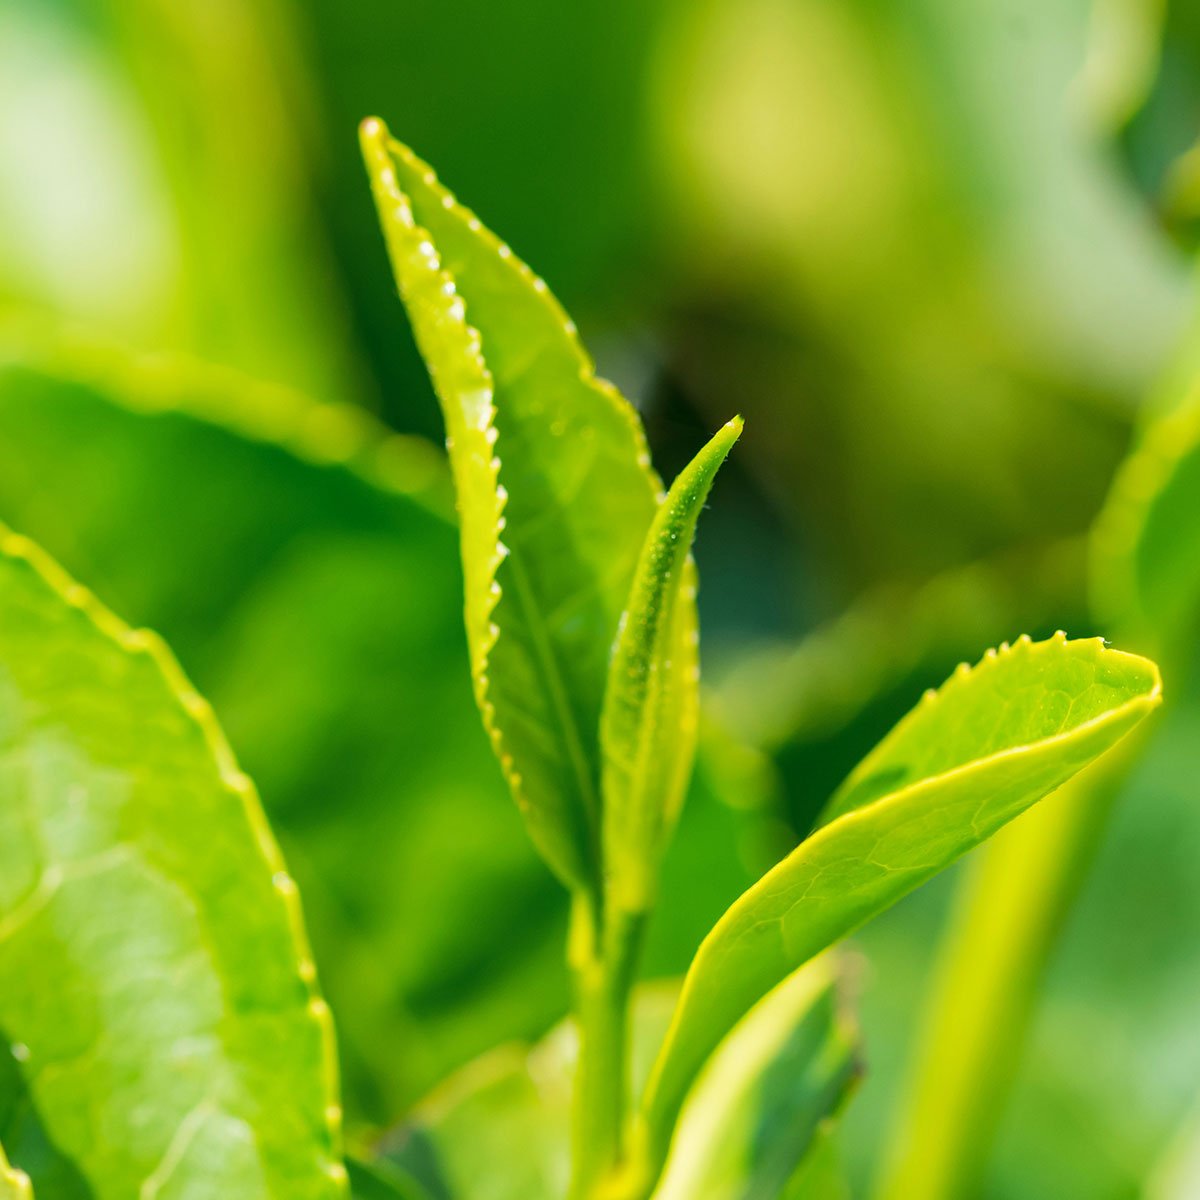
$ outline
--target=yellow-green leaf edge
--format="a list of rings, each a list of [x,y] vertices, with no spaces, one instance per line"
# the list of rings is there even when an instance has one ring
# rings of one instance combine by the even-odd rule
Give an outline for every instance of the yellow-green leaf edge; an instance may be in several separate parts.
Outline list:
[[[348,1196],[348,1176],[341,1157],[342,1127],[336,1042],[331,1010],[318,990],[315,964],[308,943],[299,896],[274,838],[253,781],[241,771],[208,702],[192,686],[166,644],[152,630],[131,628],[103,605],[87,588],[78,583],[35,543],[0,523],[0,558],[26,566],[68,608],[83,614],[100,636],[115,644],[124,653],[146,655],[161,676],[170,694],[198,730],[216,768],[220,785],[239,801],[249,829],[282,904],[301,983],[308,997],[306,1012],[321,1044],[321,1087],[325,1094],[324,1121],[332,1152],[321,1166],[331,1195]],[[8,1179],[0,1169],[0,1182],[9,1184],[19,1200],[32,1200],[32,1186],[24,1172],[8,1167]],[[0,1168],[8,1164],[0,1147]]]

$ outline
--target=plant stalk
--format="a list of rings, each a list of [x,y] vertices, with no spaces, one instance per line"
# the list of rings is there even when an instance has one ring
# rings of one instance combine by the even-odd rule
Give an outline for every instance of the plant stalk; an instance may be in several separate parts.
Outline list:
[[[593,902],[578,897],[573,909],[569,955],[575,980],[579,1054],[576,1071],[572,1135],[572,1200],[591,1200],[620,1162],[623,1151],[629,1083],[629,1007],[645,916],[613,910],[604,917]]]

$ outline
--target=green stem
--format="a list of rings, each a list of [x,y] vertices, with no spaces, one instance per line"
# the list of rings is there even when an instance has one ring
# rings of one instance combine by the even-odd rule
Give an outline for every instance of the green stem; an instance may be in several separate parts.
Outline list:
[[[576,1074],[572,1132],[573,1150],[572,1199],[584,1200],[595,1195],[598,1187],[615,1169],[622,1155],[629,1072],[628,1026],[630,1001],[645,915],[612,911],[604,921],[591,901],[577,898],[572,917],[570,956],[575,978],[579,1052]]]

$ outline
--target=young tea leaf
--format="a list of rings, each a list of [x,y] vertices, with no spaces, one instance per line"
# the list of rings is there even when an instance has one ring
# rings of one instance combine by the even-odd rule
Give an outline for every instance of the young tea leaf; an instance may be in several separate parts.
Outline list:
[[[0,829],[0,1034],[17,1069],[0,1100],[5,1144],[36,1181],[49,1144],[96,1200],[171,1193],[332,1200],[345,1194],[330,1012],[317,992],[293,881],[285,872],[250,781],[240,773],[207,707],[154,636],[128,629],[28,541],[0,529]]]
[[[601,727],[603,758],[603,830],[607,896],[622,910],[635,913],[647,910],[652,903],[659,861],[682,804],[694,754],[699,706],[697,630],[694,618],[695,572],[689,555],[696,524],[718,470],[743,429],[740,417],[725,425],[680,474],[657,511],[641,551],[627,608],[623,612],[611,661]]]
[[[822,1125],[843,1104],[859,1073],[858,1034],[838,995],[837,962],[825,955],[793,974],[752,1010],[717,1051],[684,1109],[672,1152],[653,1200],[739,1200],[780,1196],[804,1163]]]
[[[1114,744],[1160,702],[1160,680],[1153,662],[1106,648],[1097,640],[1068,642],[1060,635],[1036,645],[1023,637],[1014,647],[990,652],[973,671],[964,666],[937,692],[931,692],[850,775],[831,803],[827,822],[731,906],[707,937],[690,967],[676,1014],[644,1097],[639,1132],[643,1152],[652,1163],[662,1160],[682,1101],[712,1049],[753,1003],[796,968],[925,881],[1058,786]]]
[[[362,145],[395,277],[441,404],[458,498],[466,592],[466,619],[478,703],[507,777],[536,844],[558,874],[573,887],[597,887],[601,764],[597,738],[611,646],[661,487],[651,470],[638,416],[611,386],[597,379],[572,324],[541,281],[438,183],[431,170],[372,118],[362,124]]]

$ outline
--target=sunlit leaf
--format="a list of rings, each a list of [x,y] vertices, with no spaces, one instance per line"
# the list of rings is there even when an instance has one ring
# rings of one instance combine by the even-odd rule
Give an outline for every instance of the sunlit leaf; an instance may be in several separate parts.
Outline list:
[[[691,770],[697,732],[699,701],[698,637],[694,618],[695,570],[689,556],[698,518],[719,468],[741,432],[742,422],[738,418],[726,425],[678,476],[656,514],[639,557],[629,603],[622,615],[610,666],[602,718],[604,859],[607,896],[626,912],[646,912],[653,902],[661,856],[678,816]]]
[[[822,958],[788,981],[742,1022],[724,1044],[682,1116],[679,1149],[654,1200],[724,1200],[728,1197],[773,1197],[803,1157],[820,1121],[839,1105],[857,1072],[857,1034],[834,994],[835,964]],[[420,1106],[412,1120],[384,1139],[384,1166],[399,1166],[440,1200],[559,1200],[568,1187],[569,1165],[566,1155],[571,1077],[578,1046],[575,1026],[565,1022],[530,1049],[514,1046],[497,1049],[459,1072]],[[673,984],[644,985],[635,995],[631,1033],[634,1085],[643,1084],[679,993]]]
[[[758,1005],[719,1048],[685,1107],[669,1161],[653,1200],[741,1200],[781,1196],[817,1143],[820,1126],[843,1103],[859,1072],[857,1031],[837,994],[838,980],[834,961],[824,956],[793,974]]]
[[[439,185],[430,169],[372,118],[362,125],[363,147],[394,272],[441,402],[458,496],[466,590],[466,619],[477,699],[513,792],[537,846],[562,878],[576,887],[596,887],[600,775],[597,739],[609,655],[659,489],[636,414],[611,386],[596,379],[571,323],[540,280]]]
[[[330,1198],[344,1195],[331,1022],[304,938],[295,884],[284,868],[250,780],[240,772],[209,710],[155,636],[125,627],[28,541],[0,529],[0,736],[7,750],[0,784],[0,1027],[27,1095],[5,1094],[5,1145],[37,1182],[39,1145],[51,1144],[98,1200],[155,1195],[168,1188],[200,1194]]]
[[[1158,670],[1147,659],[1104,649],[1098,641],[1068,642],[1060,636],[1043,643],[1020,642],[988,657],[972,671],[963,666],[937,693],[931,692],[854,771],[830,804],[827,822],[729,908],[702,945],[689,972],[678,1009],[643,1102],[641,1135],[644,1152],[652,1164],[665,1152],[679,1107],[705,1060],[731,1027],[762,995],[800,965],[920,884],[1054,789],[1121,738],[1160,702]]]
[[[117,611],[162,633],[219,717],[260,791],[301,892],[323,986],[338,1023],[349,1114],[358,1120],[390,1121],[445,1074],[503,1039],[533,1036],[562,1015],[568,1002],[561,966],[565,921],[559,894],[529,846],[474,710],[462,626],[455,528],[440,512],[450,501],[448,474],[435,447],[391,435],[354,411],[302,403],[289,393],[180,361],[68,346],[47,348],[32,361],[0,364],[0,518],[32,536]],[[456,871],[432,869],[453,844]]]

